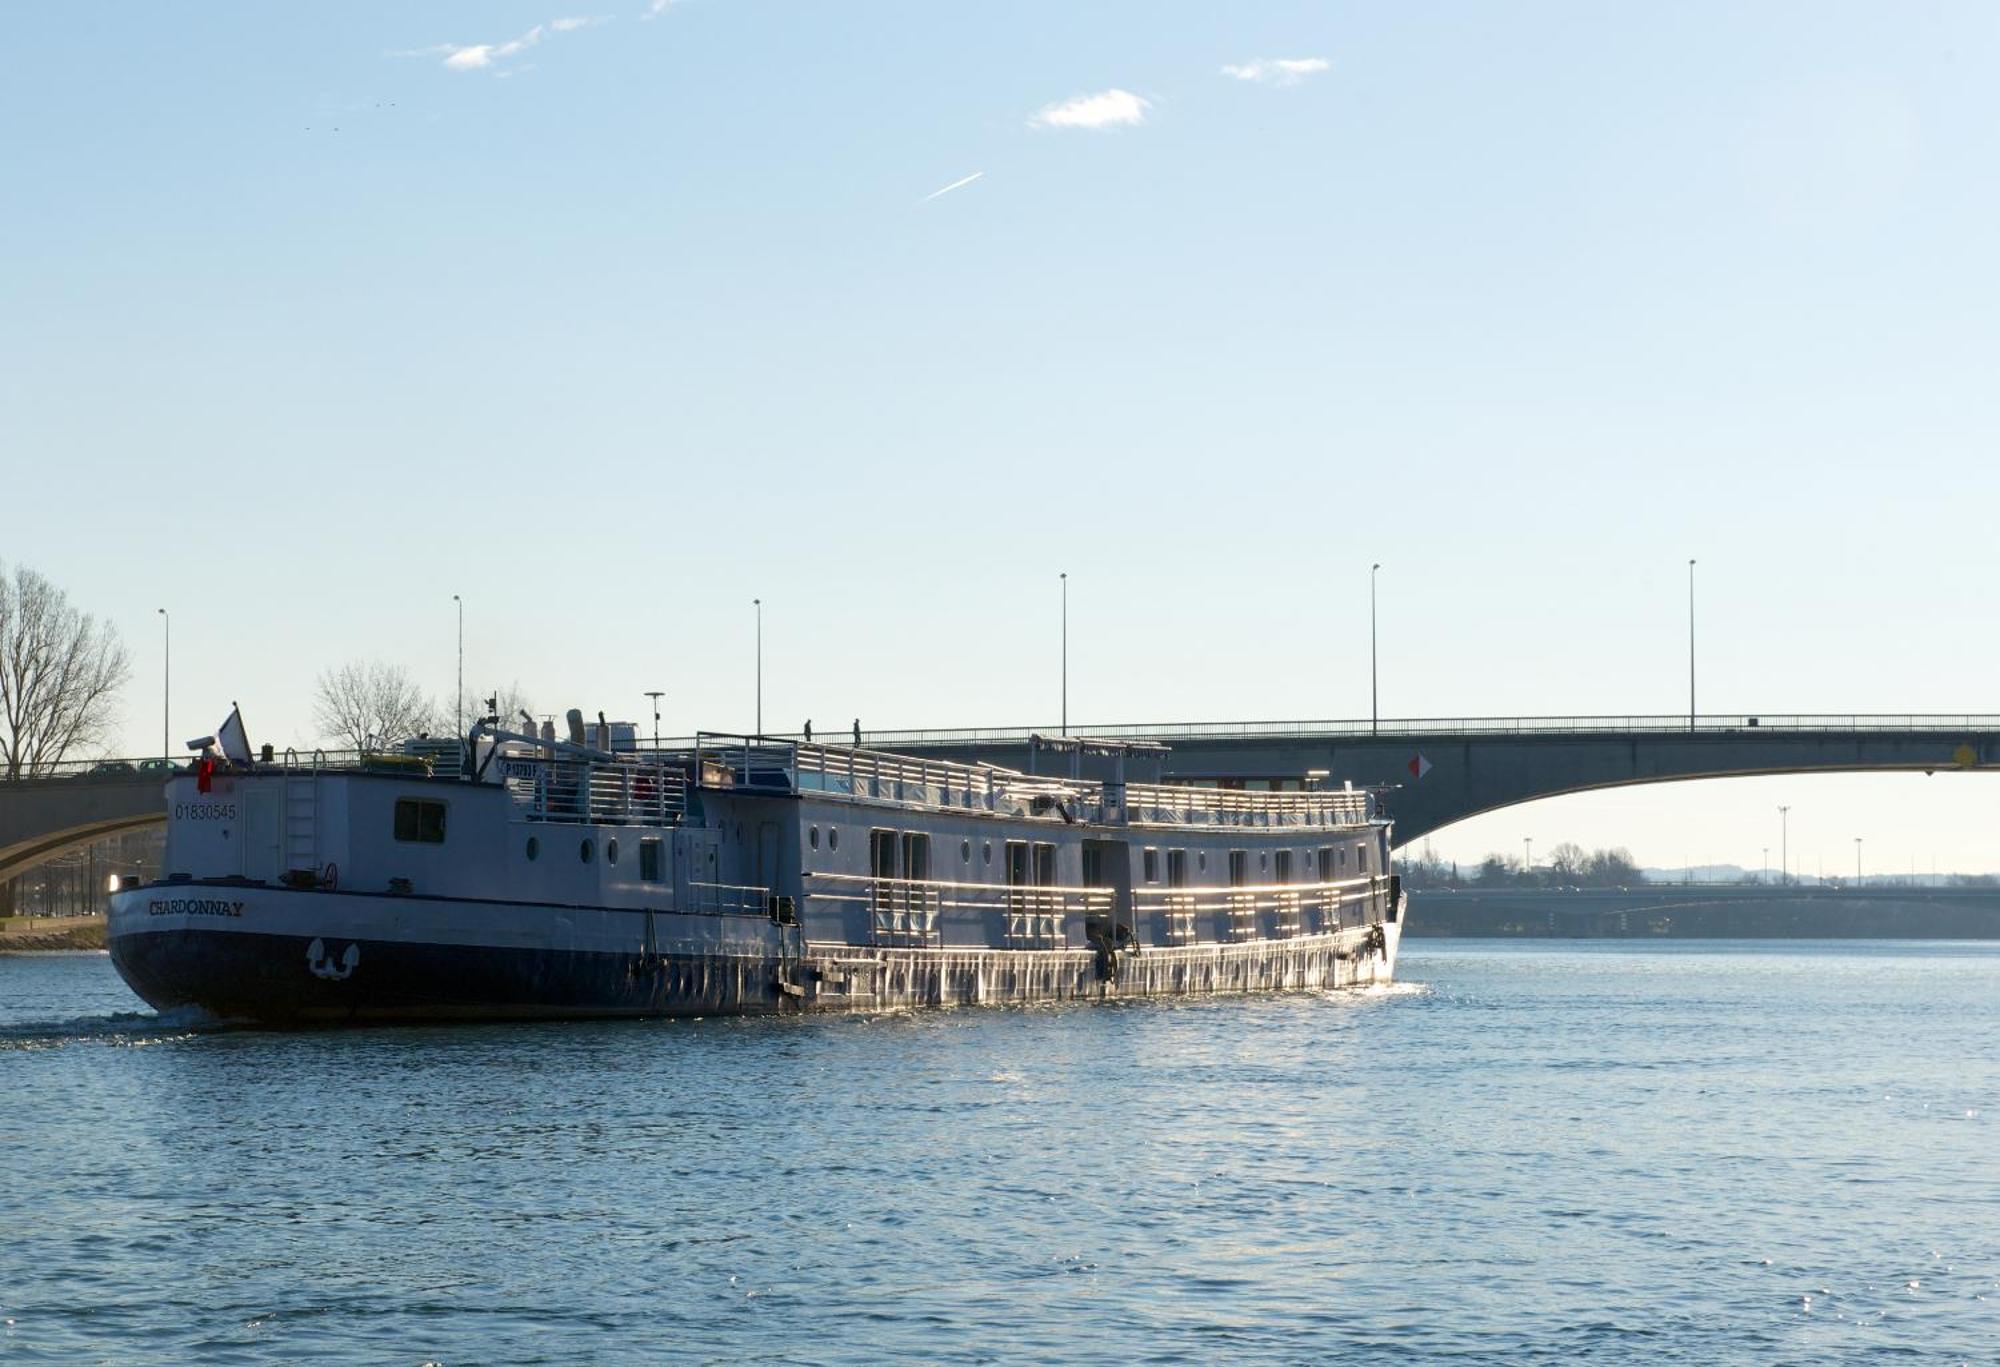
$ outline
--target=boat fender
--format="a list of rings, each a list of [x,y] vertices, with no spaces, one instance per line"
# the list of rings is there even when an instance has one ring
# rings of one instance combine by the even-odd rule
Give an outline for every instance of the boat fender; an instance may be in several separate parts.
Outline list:
[[[338,875],[337,864],[330,861],[325,866],[322,872],[320,882],[323,889],[330,892],[335,891],[338,885]]]

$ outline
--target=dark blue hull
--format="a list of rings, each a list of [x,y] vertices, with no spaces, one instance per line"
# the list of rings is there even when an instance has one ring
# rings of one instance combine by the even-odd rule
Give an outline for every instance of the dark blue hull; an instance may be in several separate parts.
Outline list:
[[[793,1001],[780,988],[775,960],[703,955],[654,956],[541,948],[523,949],[376,941],[321,940],[296,936],[178,929],[113,936],[109,950],[121,976],[141,998],[160,1011],[194,1010],[217,1019],[279,1025],[407,1020],[772,1014]]]

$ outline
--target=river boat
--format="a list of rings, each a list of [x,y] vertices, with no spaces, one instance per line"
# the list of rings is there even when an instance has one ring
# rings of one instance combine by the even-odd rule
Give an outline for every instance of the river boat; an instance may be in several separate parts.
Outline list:
[[[1390,827],[1370,793],[1342,785],[1267,792],[1128,780],[1159,748],[1037,737],[1029,772],[851,746],[708,733],[683,746],[642,746],[624,725],[589,727],[572,711],[568,738],[486,722],[419,764],[297,756],[205,760],[167,782],[167,848],[158,880],[124,880],[110,898],[108,950],[123,979],[154,1008],[271,1025],[438,1019],[670,1016],[837,1011],[1348,988],[1391,982],[1406,901],[1390,865]]]

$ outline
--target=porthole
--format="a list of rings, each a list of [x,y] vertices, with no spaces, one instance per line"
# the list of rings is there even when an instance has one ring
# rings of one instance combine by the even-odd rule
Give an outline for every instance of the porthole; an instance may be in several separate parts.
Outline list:
[[[819,846],[819,831],[816,825],[809,828],[809,845],[811,849],[817,850]]]
[[[838,847],[838,832],[836,827],[829,827],[827,834],[828,849],[834,852]]]
[[[1199,870],[1205,871],[1206,867],[1206,852],[1198,852],[1198,857],[1197,861]]]
[[[609,864],[615,865],[618,861],[619,845],[616,838],[612,838],[607,841],[605,849],[606,859]]]
[[[537,859],[539,854],[539,841],[537,837],[530,836],[526,841],[525,852],[526,859],[531,862]]]
[[[992,858],[992,846],[990,841],[982,842],[982,858],[983,864],[991,866]]]
[[[1269,861],[1268,853],[1264,852],[1260,852],[1259,866],[1260,870],[1268,869]]]
[[[969,839],[963,839],[961,845],[961,855],[963,863],[969,864],[971,856],[971,844]]]
[[[589,839],[585,839],[580,842],[579,855],[581,861],[587,863],[591,861],[593,856],[593,845]]]

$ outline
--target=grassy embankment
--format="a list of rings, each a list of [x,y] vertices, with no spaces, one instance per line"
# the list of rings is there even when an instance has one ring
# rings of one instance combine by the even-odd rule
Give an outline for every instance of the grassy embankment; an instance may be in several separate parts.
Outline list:
[[[18,917],[0,917],[0,953],[100,950],[106,947],[106,920],[101,916],[65,917]]]

